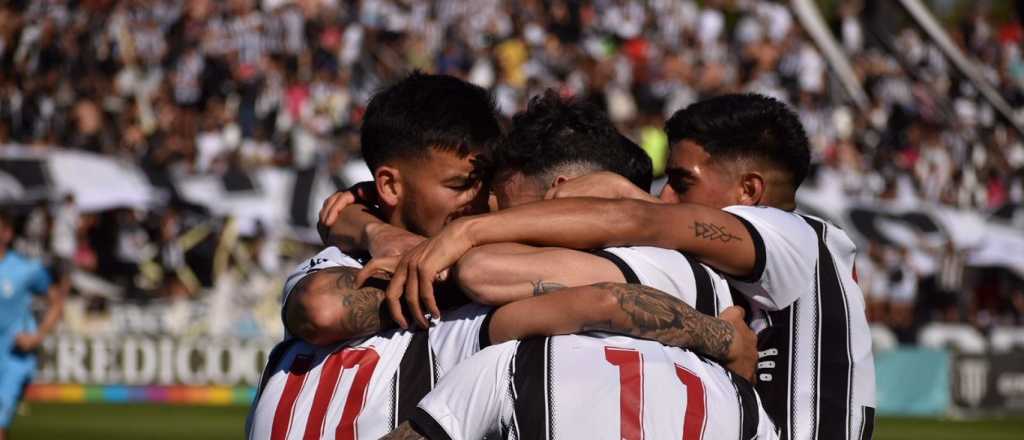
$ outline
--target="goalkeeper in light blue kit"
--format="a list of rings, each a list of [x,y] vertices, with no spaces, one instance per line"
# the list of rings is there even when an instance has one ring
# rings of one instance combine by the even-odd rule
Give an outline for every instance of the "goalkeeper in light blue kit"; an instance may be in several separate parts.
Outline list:
[[[51,277],[41,263],[19,254],[9,247],[15,235],[11,217],[6,212],[0,212],[0,440],[4,440],[23,392],[35,373],[36,365],[35,353],[45,337],[56,325],[60,317],[64,294],[64,290],[51,282]],[[31,309],[33,295],[47,295],[48,307],[38,326]]]

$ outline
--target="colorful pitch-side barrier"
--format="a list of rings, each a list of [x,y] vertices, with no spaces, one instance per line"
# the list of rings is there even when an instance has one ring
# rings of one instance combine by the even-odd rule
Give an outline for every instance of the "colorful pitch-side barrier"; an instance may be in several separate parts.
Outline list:
[[[154,403],[192,405],[250,405],[274,340],[268,339],[189,339],[166,336],[122,335],[116,338],[60,335],[47,339],[40,353],[40,367],[34,383],[27,390],[27,401],[78,403]],[[935,416],[957,412],[990,412],[1024,413],[1024,327],[995,328],[987,336],[968,326],[936,324],[923,329],[917,345],[899,345],[894,335],[877,326],[873,328],[874,358],[876,367],[877,415]]]
[[[102,386],[67,384],[32,384],[26,391],[26,400],[36,402],[85,403],[134,403],[138,402],[191,405],[250,405],[255,395],[255,387],[191,386]]]

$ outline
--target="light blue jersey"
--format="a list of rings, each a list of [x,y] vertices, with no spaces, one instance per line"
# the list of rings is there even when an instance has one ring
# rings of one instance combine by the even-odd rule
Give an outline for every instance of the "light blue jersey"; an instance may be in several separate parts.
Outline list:
[[[30,307],[33,295],[42,295],[46,293],[52,280],[45,268],[37,261],[26,258],[16,252],[8,250],[0,261],[0,334],[13,339],[13,333],[26,330],[25,326],[32,326],[33,319]]]
[[[5,429],[9,426],[22,391],[25,385],[30,381],[35,370],[35,354],[17,351],[14,342],[17,334],[23,332],[33,333],[36,329],[36,323],[31,311],[32,296],[45,294],[51,283],[51,278],[45,269],[39,262],[29,259],[9,250],[0,261],[0,429]]]

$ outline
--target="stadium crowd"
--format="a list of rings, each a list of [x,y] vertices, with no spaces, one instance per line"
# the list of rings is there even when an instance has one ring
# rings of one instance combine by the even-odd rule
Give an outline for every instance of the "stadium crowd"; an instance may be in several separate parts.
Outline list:
[[[8,1],[0,10],[0,143],[87,150],[136,162],[156,181],[174,176],[276,167],[303,169],[325,163],[333,173],[357,158],[359,118],[370,95],[392,78],[412,69],[455,75],[490,89],[504,117],[523,109],[528,98],[551,86],[564,95],[585,96],[606,110],[618,127],[653,155],[657,175],[668,146],[661,124],[670,113],[698,100],[726,92],[755,92],[777,97],[796,108],[811,138],[816,172],[809,185],[836,185],[850,199],[917,200],[986,213],[1024,203],[1024,141],[909,21],[889,30],[857,2],[843,2],[826,16],[870,99],[865,113],[850,105],[827,63],[785,3],[738,0],[440,1],[370,0],[187,0]],[[21,228],[21,247],[36,256],[67,263],[139,292],[138,296],[193,296],[213,285],[217,241],[181,240],[200,225],[213,225],[212,237],[221,237],[225,222],[208,223],[185,205],[140,212],[126,210],[79,215],[71,197],[29,210]],[[1024,283],[1004,273],[965,269],[963,254],[949,246],[936,249],[932,270],[919,270],[911,251],[874,241],[862,246],[858,266],[872,319],[911,335],[917,324],[937,320],[972,323],[983,328],[1000,323],[1024,323]],[[997,19],[982,5],[963,13],[947,30],[1015,110],[1024,107],[1024,31],[1016,20]],[[241,240],[251,267],[229,262],[234,271],[262,273],[265,283],[291,264],[262,249],[259,235]]]

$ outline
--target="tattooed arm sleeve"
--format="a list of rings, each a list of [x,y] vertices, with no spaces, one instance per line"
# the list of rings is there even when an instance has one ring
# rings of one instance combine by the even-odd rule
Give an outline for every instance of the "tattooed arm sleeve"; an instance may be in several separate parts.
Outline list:
[[[289,332],[308,342],[319,345],[325,345],[351,338],[369,335],[394,326],[386,313],[382,313],[381,304],[385,296],[385,292],[376,286],[368,285],[358,289],[353,288],[358,269],[349,267],[331,267],[306,276],[294,287],[287,301],[285,313],[285,325]]]
[[[576,333],[583,331],[605,331],[654,340],[660,343],[694,350],[720,360],[728,360],[735,330],[728,322],[703,314],[676,298],[652,288],[635,284],[600,283],[590,286],[570,288],[508,304],[495,311],[489,329],[492,343],[535,336]]]

